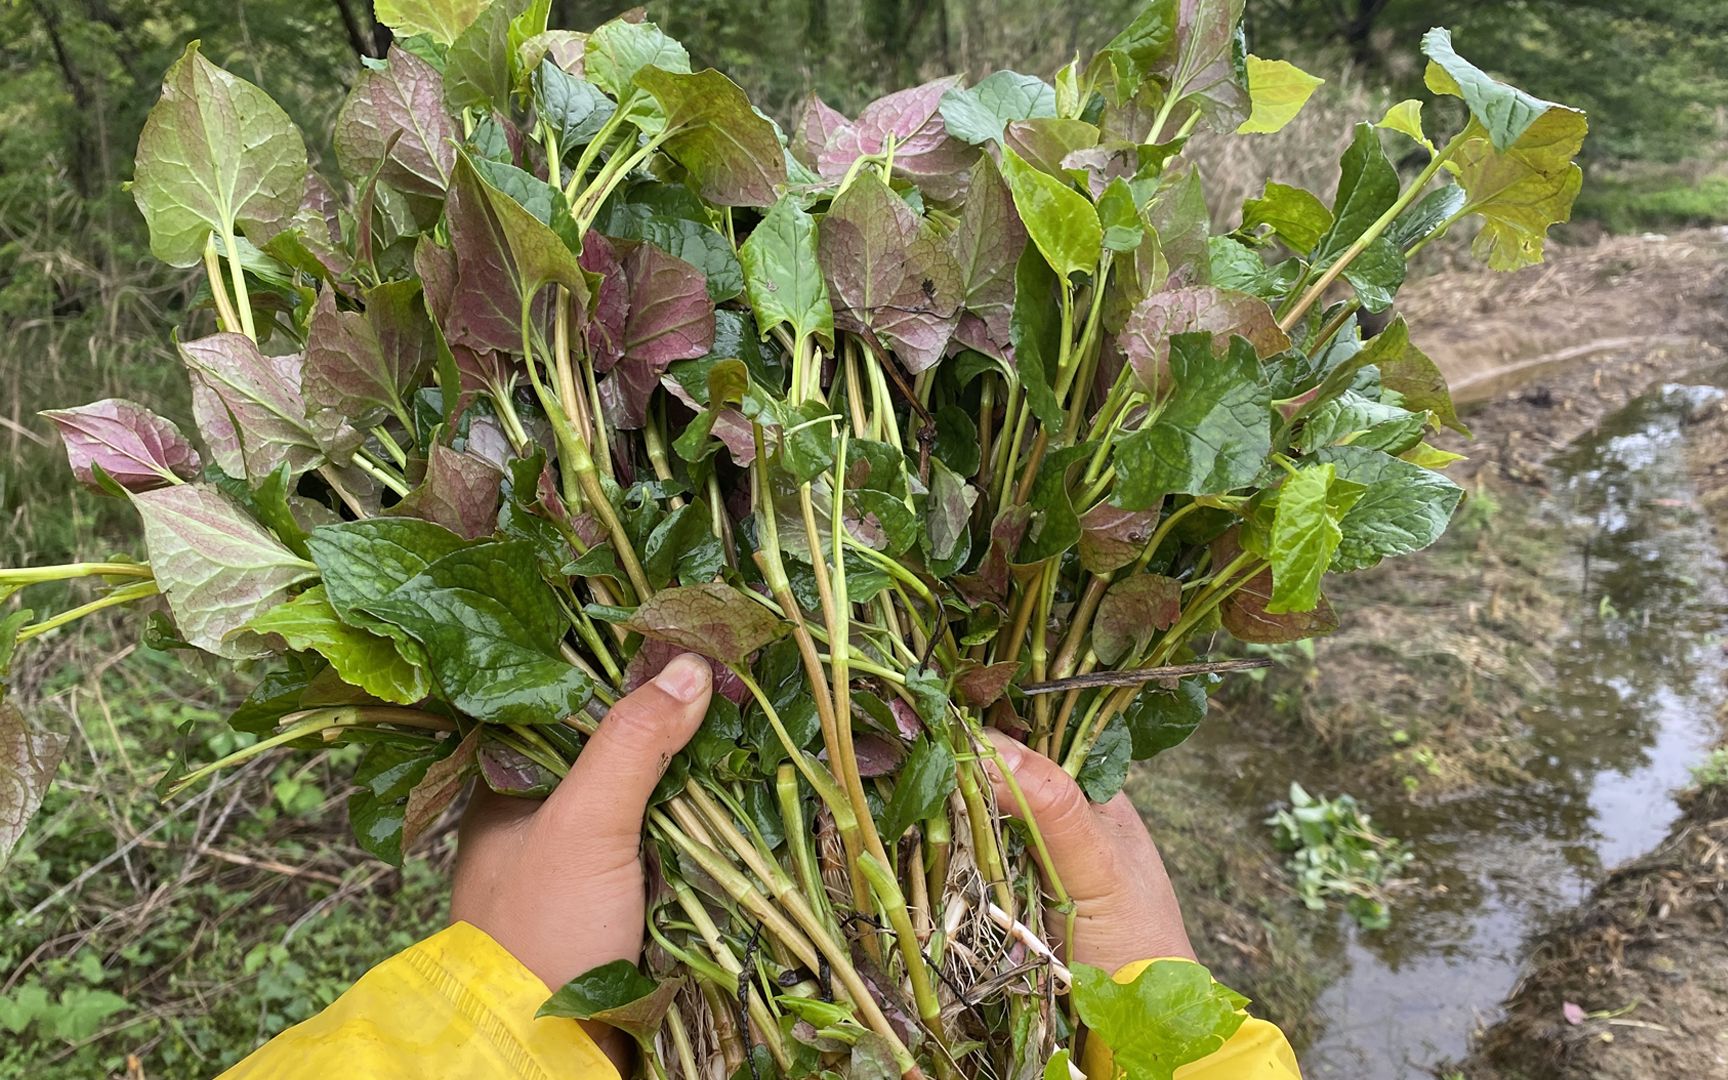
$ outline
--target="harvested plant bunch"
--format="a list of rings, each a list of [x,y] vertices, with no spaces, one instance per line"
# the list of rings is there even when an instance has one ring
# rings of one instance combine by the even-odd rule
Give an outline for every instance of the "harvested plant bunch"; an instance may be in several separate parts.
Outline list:
[[[813,97],[785,129],[639,14],[582,33],[546,28],[546,3],[400,1],[381,8],[398,44],[359,73],[334,130],[335,168],[310,170],[301,135],[266,94],[187,48],[142,133],[133,188],[158,258],[206,277],[218,332],[181,340],[201,450],[174,423],[121,399],[52,413],[80,479],[137,507],[149,558],[0,572],[0,587],[93,576],[107,589],[85,606],[40,620],[20,610],[0,630],[5,650],[99,608],[162,596],[149,640],[225,657],[259,680],[231,724],[258,737],[242,751],[167,779],[170,794],[271,747],[364,743],[349,814],[366,849],[397,862],[471,778],[514,796],[546,794],[610,704],[685,649],[712,660],[719,690],[701,733],[667,773],[650,816],[652,977],[602,970],[555,999],[633,1031],[655,1076],[717,1075],[699,1060],[758,1076],[1038,1076],[1091,1027],[1130,1077],[1166,1077],[1234,1031],[1242,998],[1178,965],[1156,965],[1129,988],[1048,962],[1023,946],[1067,900],[1055,875],[1041,878],[1037,827],[1002,823],[981,770],[994,726],[1060,761],[1095,801],[1113,796],[1130,765],[1182,743],[1233,662],[1203,655],[1219,638],[1284,643],[1334,628],[1323,579],[1430,545],[1461,499],[1425,433],[1458,423],[1443,379],[1400,322],[1365,340],[1355,314],[1387,309],[1413,252],[1467,216],[1481,219],[1474,250],[1496,269],[1532,264],[1577,191],[1584,116],[1496,82],[1460,58],[1442,29],[1423,39],[1434,94],[1462,99],[1457,134],[1432,141],[1415,100],[1356,130],[1333,202],[1269,181],[1230,234],[1210,235],[1203,180],[1182,155],[1188,140],[1277,130],[1319,80],[1245,52],[1238,0],[1156,1],[1096,56],[1044,80],[1007,71],[894,92],[849,119]],[[4,706],[0,855],[39,801],[59,744]],[[1381,140],[1427,163],[1403,184]]]

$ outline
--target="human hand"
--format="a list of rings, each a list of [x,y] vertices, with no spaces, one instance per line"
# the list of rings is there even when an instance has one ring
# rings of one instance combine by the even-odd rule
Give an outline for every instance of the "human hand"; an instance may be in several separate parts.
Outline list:
[[[1155,844],[1126,793],[1120,793],[1103,805],[1093,805],[1070,776],[1057,764],[999,731],[987,732],[1003,765],[1015,778],[1046,845],[1057,874],[1075,906],[1074,938],[1069,954],[1072,960],[1113,972],[1134,960],[1175,957],[1195,959],[1178,901]],[[1001,810],[1019,818],[1020,805],[994,761],[984,763]],[[1046,922],[1054,935],[1066,932],[1066,916],[1051,908]]]
[[[694,735],[707,709],[712,679],[709,663],[690,653],[673,659],[655,678],[614,705],[559,786],[543,803],[504,797],[483,788],[475,793],[461,825],[451,907],[452,921],[466,921],[489,935],[554,991],[589,969],[620,959],[636,962],[644,949],[645,875],[640,853],[643,818],[649,798],[672,756]],[[583,1024],[624,1075],[629,1075],[629,1043],[620,1033],[601,1024]]]

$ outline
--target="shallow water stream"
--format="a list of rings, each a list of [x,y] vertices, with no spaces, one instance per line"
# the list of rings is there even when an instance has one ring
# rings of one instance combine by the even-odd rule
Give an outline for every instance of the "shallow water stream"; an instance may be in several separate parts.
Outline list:
[[[1670,385],[1637,401],[1560,456],[1534,514],[1576,599],[1555,660],[1557,682],[1550,703],[1532,712],[1533,752],[1522,764],[1532,779],[1512,790],[1493,790],[1422,807],[1403,803],[1371,807],[1379,827],[1414,844],[1421,860],[1421,885],[1397,901],[1390,930],[1366,933],[1340,924],[1335,940],[1321,944],[1342,962],[1343,972],[1317,1002],[1324,1031],[1300,1056],[1309,1079],[1395,1080],[1431,1076],[1434,1065],[1463,1055],[1473,1029],[1490,1020],[1514,983],[1528,935],[1585,897],[1607,868],[1655,847],[1679,814],[1670,793],[1685,784],[1719,728],[1715,718],[1727,676],[1728,587],[1721,553],[1706,517],[1697,510],[1686,461],[1684,417],[1724,395],[1715,385]],[[1348,787],[1348,774],[1312,761],[1234,760],[1232,782],[1245,813],[1256,813],[1293,778],[1328,795]]]

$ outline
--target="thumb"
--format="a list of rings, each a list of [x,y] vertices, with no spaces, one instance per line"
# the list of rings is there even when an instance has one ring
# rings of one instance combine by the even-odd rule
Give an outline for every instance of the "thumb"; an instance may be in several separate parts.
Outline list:
[[[694,735],[705,715],[711,692],[712,674],[707,660],[687,652],[673,659],[655,678],[615,704],[580,753],[574,765],[547,802],[544,811],[558,824],[579,827],[591,839],[627,841],[633,849],[637,842],[646,805],[670,760]]]
[[[1077,901],[1106,896],[1120,886],[1114,848],[1100,818],[1078,784],[1056,762],[1026,747],[1005,733],[991,729],[985,733],[997,751],[997,760],[984,763],[1001,811],[1019,819],[1028,811],[1044,840],[1065,889]],[[1024,811],[1002,771],[1011,773],[1026,803]]]

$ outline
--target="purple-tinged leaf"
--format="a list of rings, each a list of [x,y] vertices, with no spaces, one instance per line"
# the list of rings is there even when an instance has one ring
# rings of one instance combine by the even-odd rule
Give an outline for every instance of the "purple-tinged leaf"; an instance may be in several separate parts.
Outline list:
[[[1092,647],[1100,662],[1108,666],[1142,655],[1155,632],[1173,626],[1180,615],[1181,583],[1172,578],[1148,574],[1135,574],[1112,584],[1100,603],[1093,622]]]
[[[799,110],[789,147],[795,159],[808,168],[818,169],[822,154],[841,131],[851,124],[845,116],[824,102],[816,93],[812,92],[804,100]]]
[[[888,95],[866,106],[855,122],[834,129],[818,160],[818,173],[833,180],[845,176],[859,156],[882,154],[890,138],[894,141],[894,173],[917,185],[933,202],[954,202],[964,195],[965,177],[979,150],[950,135],[939,108],[944,94],[961,83],[958,76],[950,76]]]
[[[857,333],[873,332],[892,345],[909,372],[918,373],[938,363],[957,325],[962,289],[960,269],[936,226],[922,219],[872,171],[864,170],[836,200],[820,224],[818,248],[839,327]]]
[[[597,373],[604,375],[612,369],[624,354],[624,337],[630,304],[630,286],[614,245],[608,238],[591,230],[584,239],[580,262],[581,268],[598,280],[590,307],[579,307],[577,325],[584,338],[589,356]]]
[[[1175,49],[1164,52],[1150,70],[1165,79],[1168,94],[1189,107],[1170,114],[1172,121],[1163,132],[1147,133],[1146,141],[1155,142],[1176,132],[1192,110],[1199,112],[1207,127],[1220,132],[1230,131],[1247,118],[1251,105],[1239,35],[1245,0],[1181,0],[1178,12]]]
[[[1339,627],[1338,617],[1327,599],[1323,595],[1311,611],[1276,614],[1268,612],[1274,589],[1272,572],[1269,567],[1229,595],[1220,608],[1221,621],[1225,629],[1240,641],[1257,644],[1284,644],[1332,632]],[[1241,553],[1237,530],[1233,528],[1212,542],[1212,561],[1214,566],[1227,566]]]
[[[432,363],[436,345],[416,281],[383,283],[365,293],[365,313],[339,311],[332,291],[325,290],[316,302],[307,333],[303,388],[319,434],[333,425],[318,422],[318,414],[326,410],[358,429],[367,429],[394,415],[409,426],[401,396],[417,385]]]
[[[1015,269],[1029,237],[1013,205],[1012,196],[993,159],[983,154],[974,166],[968,192],[958,225],[948,239],[949,250],[957,266],[964,313],[957,335],[970,347],[1004,360],[1008,359],[1015,290]],[[976,324],[969,331],[967,323]]]
[[[68,735],[49,731],[31,723],[14,703],[0,699],[0,868],[4,867],[30,820],[34,816],[50,786],[68,741]]]
[[[525,302],[532,301],[544,286],[561,283],[579,302],[587,301],[587,283],[575,255],[555,231],[515,198],[488,183],[465,155],[459,155],[446,215],[458,272],[445,330],[448,342],[481,351],[522,352],[522,313]]]
[[[409,791],[403,813],[401,849],[405,854],[455,800],[476,765],[476,757],[483,727],[476,724],[448,755],[432,763],[423,776]]]
[[[991,603],[999,606],[1005,604],[1012,579],[1010,560],[1018,550],[1034,516],[1034,509],[1025,503],[1004,508],[992,523],[989,546],[975,574],[956,576],[955,584],[965,598],[974,604]]]
[[[1019,668],[1019,661],[1011,660],[988,665],[967,667],[956,676],[954,684],[956,694],[961,703],[976,709],[983,709],[1000,699],[1007,690]]]
[[[646,600],[621,625],[626,629],[729,664],[744,664],[753,652],[783,636],[791,627],[765,607],[729,585],[715,582],[663,590]]]
[[[644,640],[626,666],[622,691],[629,693],[652,680],[673,659],[688,651],[668,642],[649,638]],[[722,662],[709,658],[715,692],[740,705],[750,698],[750,692],[741,679]]]
[[[326,456],[309,422],[301,387],[301,359],[298,355],[264,356],[253,341],[241,334],[220,333],[180,344],[179,350],[191,376],[195,420],[219,467],[230,476],[260,482],[285,462],[294,476],[322,464]],[[348,449],[358,442],[357,432]]]
[[[1169,365],[1170,337],[1193,332],[1212,332],[1214,351],[1220,355],[1228,349],[1231,336],[1245,337],[1263,360],[1289,348],[1290,342],[1267,303],[1258,297],[1209,286],[1191,286],[1166,290],[1148,297],[1136,306],[1125,327],[1119,342],[1144,387],[1167,390],[1171,384]]]
[[[1015,122],[1007,126],[1004,143],[1024,161],[1040,171],[1065,181],[1069,178],[1063,164],[1065,159],[1081,151],[1096,147],[1100,139],[1100,132],[1095,125],[1079,120],[1048,117]]]
[[[647,403],[668,366],[675,361],[705,356],[713,344],[715,329],[714,305],[707,293],[704,277],[697,268],[644,242],[628,250],[619,261],[629,288],[629,305],[623,333],[622,356],[600,389],[611,419],[619,429],[636,430],[645,423]]]
[[[773,125],[753,109],[741,87],[712,68],[690,75],[647,66],[636,74],[635,83],[658,101],[666,116],[664,151],[685,168],[702,198],[715,205],[764,207],[772,205],[787,179],[785,157]]]
[[[165,76],[161,98],[151,110],[139,138],[132,194],[148,224],[153,254],[173,266],[188,267],[199,264],[211,234],[226,236],[238,228],[259,248],[285,227],[300,204],[308,170],[304,140],[287,115],[264,91],[207,61],[193,40]]]
[[[477,762],[480,774],[489,789],[499,794],[520,797],[546,797],[556,787],[559,777],[510,746],[484,738],[477,750]]]
[[[1160,516],[1158,508],[1146,510],[1124,510],[1104,502],[1090,509],[1080,519],[1079,557],[1083,568],[1099,574],[1107,574],[1136,561],[1155,532]]]
[[[1130,143],[1113,141],[1072,151],[1062,158],[1060,164],[1064,173],[1087,188],[1096,202],[1113,179],[1120,179],[1126,181],[1134,178],[1139,168],[1138,148]]]
[[[353,258],[344,239],[342,206],[333,189],[318,173],[309,170],[301,203],[286,228],[268,241],[263,250],[282,262],[315,278],[333,280],[344,276],[352,266]]]
[[[421,484],[391,510],[391,514],[417,517],[438,524],[470,541],[493,534],[496,527],[503,474],[491,464],[470,453],[457,451],[440,444],[432,447],[427,460],[426,474]]]
[[[559,29],[552,29],[535,34],[523,41],[517,50],[520,70],[524,72],[538,72],[543,61],[547,60],[566,73],[581,79],[585,71],[585,51],[588,34],[578,31]]]
[[[91,466],[98,465],[127,491],[140,492],[197,476],[201,459],[176,424],[126,399],[106,399],[67,410],[48,410],[41,414],[55,423],[62,438],[74,476],[85,486],[100,491]]]
[[[288,587],[317,573],[316,566],[297,557],[215,487],[195,483],[135,494],[132,499],[141,517],[152,571],[164,593],[180,634],[189,644],[232,660],[259,657],[268,651],[259,635],[242,629],[256,617],[285,600]]]
[[[334,138],[336,154],[344,175],[359,183],[383,165],[378,178],[404,194],[442,198],[450,185],[456,157],[456,145],[462,141],[462,130],[445,108],[443,78],[436,69],[413,53],[392,44],[385,67],[363,69],[338,114]]]

